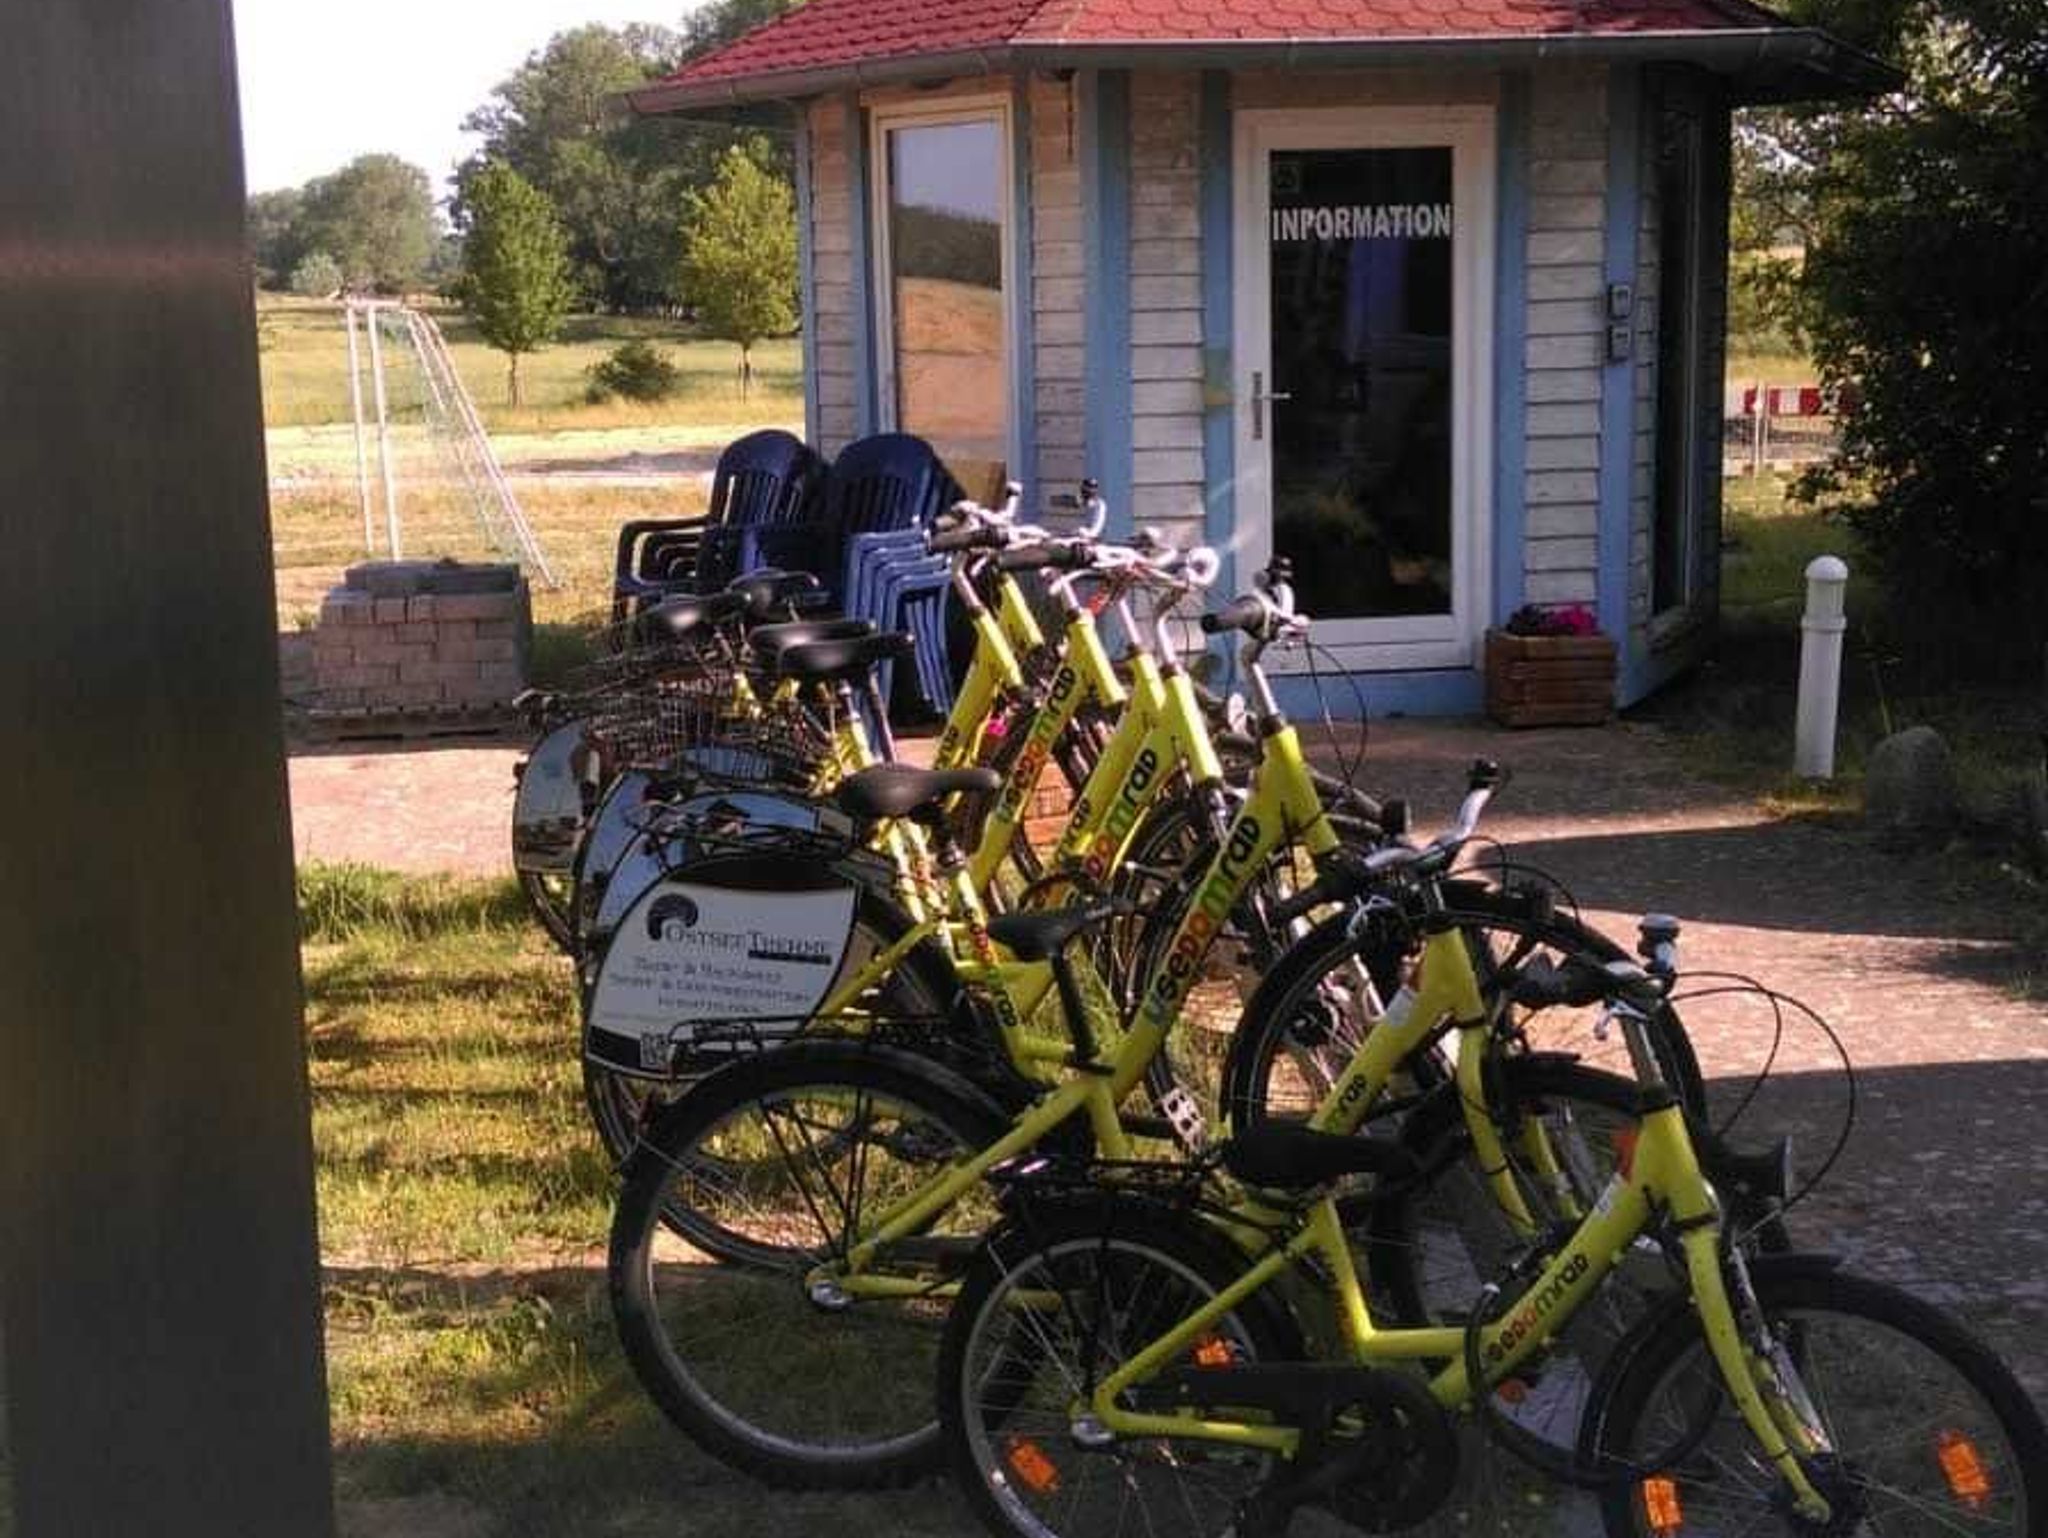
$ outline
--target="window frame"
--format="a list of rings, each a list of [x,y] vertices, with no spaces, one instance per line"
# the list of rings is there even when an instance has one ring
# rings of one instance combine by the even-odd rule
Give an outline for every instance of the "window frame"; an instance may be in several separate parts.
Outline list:
[[[919,101],[870,102],[868,109],[870,256],[875,279],[870,287],[875,341],[873,360],[877,431],[907,431],[900,423],[894,303],[889,134],[897,128],[943,126],[956,123],[995,122],[999,134],[1000,231],[1003,332],[1004,461],[1007,478],[1019,481],[1025,393],[1019,377],[1020,308],[1015,257],[1017,197],[1012,100],[1010,94],[989,92]]]

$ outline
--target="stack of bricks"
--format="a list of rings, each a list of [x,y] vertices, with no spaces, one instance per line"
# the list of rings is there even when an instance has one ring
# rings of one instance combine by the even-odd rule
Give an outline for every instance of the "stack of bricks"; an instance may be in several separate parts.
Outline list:
[[[459,565],[448,563],[385,563],[351,569],[344,585],[327,594],[313,638],[314,710],[323,715],[354,716],[464,714],[502,710],[524,689],[531,628],[529,591],[517,567]]]

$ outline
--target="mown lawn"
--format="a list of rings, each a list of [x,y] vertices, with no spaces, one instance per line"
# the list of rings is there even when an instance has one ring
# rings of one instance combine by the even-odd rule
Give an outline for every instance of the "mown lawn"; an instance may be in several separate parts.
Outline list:
[[[547,948],[510,883],[407,878],[355,868],[311,866],[300,873],[332,1421],[343,1532],[353,1538],[586,1538],[752,1537],[765,1530],[805,1532],[856,1526],[916,1535],[966,1534],[972,1521],[943,1488],[874,1498],[785,1496],[764,1491],[702,1456],[658,1416],[627,1372],[614,1342],[602,1264],[613,1178],[582,1108],[575,1005],[568,965]]]
[[[434,310],[455,362],[490,431],[535,432],[710,422],[737,425],[779,424],[801,413],[800,346],[794,338],[766,341],[755,348],[756,382],[749,399],[740,398],[737,346],[701,338],[681,323],[636,317],[580,316],[569,319],[558,342],[522,359],[523,406],[507,405],[506,356],[484,345],[472,322],[456,308]],[[345,328],[338,305],[264,295],[257,300],[266,425],[279,428],[351,421]],[[683,376],[680,392],[668,401],[644,405],[618,401],[594,406],[586,401],[587,370],[624,341],[647,340],[668,352]],[[386,347],[385,362],[389,391],[408,390],[405,355]],[[365,352],[363,381],[368,410],[370,379]]]

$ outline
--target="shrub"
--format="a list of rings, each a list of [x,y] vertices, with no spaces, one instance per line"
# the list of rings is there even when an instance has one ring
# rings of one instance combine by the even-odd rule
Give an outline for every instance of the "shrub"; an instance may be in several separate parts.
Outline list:
[[[680,388],[680,372],[668,355],[644,340],[632,340],[621,345],[587,370],[590,382],[586,394],[591,403],[601,403],[616,396],[634,401],[649,402],[666,400]]]
[[[344,286],[344,277],[340,264],[328,252],[315,250],[301,260],[290,274],[289,284],[292,292],[298,296],[310,298],[328,298],[339,292]]]

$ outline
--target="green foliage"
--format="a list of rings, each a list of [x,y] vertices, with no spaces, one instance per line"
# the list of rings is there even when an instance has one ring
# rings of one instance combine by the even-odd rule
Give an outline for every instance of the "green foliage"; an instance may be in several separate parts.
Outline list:
[[[1000,288],[1002,275],[1000,227],[992,221],[969,217],[940,209],[912,205],[895,209],[891,216],[891,250],[898,276],[931,278],[990,288]]]
[[[680,219],[686,190],[709,183],[718,158],[742,131],[701,121],[639,116],[619,108],[618,96],[670,73],[682,59],[783,7],[783,0],[728,0],[693,12],[684,36],[657,27],[588,25],[558,34],[495,88],[491,100],[470,114],[463,127],[484,137],[482,152],[458,171],[454,212],[458,225],[466,224],[470,182],[488,160],[502,160],[549,196],[566,228],[577,281],[587,304],[616,312],[671,311],[679,307]]]
[[[469,191],[468,226],[464,241],[461,297],[488,343],[509,355],[508,396],[510,405],[520,405],[518,358],[554,339],[575,298],[564,233],[546,196],[503,162],[490,162],[474,176]]]
[[[590,383],[586,398],[595,405],[617,397],[642,402],[655,402],[667,399],[680,387],[681,372],[666,353],[644,340],[636,339],[622,344],[588,370]]]
[[[291,275],[307,253],[299,244],[296,228],[303,202],[302,189],[290,188],[254,194],[247,203],[247,236],[251,263],[259,287],[275,290],[286,287]]]
[[[1804,265],[1792,301],[1825,381],[1855,390],[1838,459],[1804,481],[1802,494],[1844,511],[1883,570],[1895,647],[1970,676],[2036,676],[2048,637],[2048,314],[2041,285],[2048,251],[2048,55],[2035,8],[2004,0],[1946,0],[1943,5],[1864,6],[1848,13],[1849,23],[1899,47],[1911,82],[1883,111],[1808,117],[1785,130],[1813,212]]]
[[[339,263],[324,250],[316,250],[306,255],[291,271],[289,281],[290,292],[302,297],[323,298],[333,296],[342,288],[345,278]]]
[[[727,152],[712,187],[689,195],[685,220],[684,290],[708,334],[736,342],[741,347],[743,392],[751,375],[751,348],[762,338],[789,332],[797,323],[798,250],[793,191],[788,183],[762,164],[763,155],[747,147],[736,146]]]
[[[339,264],[350,289],[402,294],[420,285],[439,237],[439,226],[427,173],[391,154],[361,156],[336,173],[313,180],[303,187],[289,237],[295,260],[314,250],[327,251]]]

